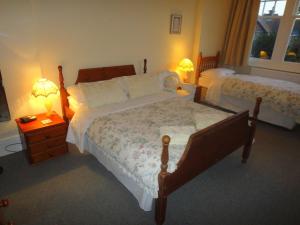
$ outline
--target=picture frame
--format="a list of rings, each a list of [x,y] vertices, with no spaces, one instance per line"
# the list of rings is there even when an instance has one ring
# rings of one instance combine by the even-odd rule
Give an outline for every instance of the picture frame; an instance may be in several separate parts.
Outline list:
[[[182,16],[183,15],[177,14],[171,14],[170,30],[170,34],[180,34],[181,32]]]

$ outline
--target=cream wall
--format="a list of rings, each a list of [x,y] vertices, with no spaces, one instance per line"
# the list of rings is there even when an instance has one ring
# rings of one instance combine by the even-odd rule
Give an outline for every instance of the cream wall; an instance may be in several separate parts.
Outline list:
[[[231,4],[231,0],[207,0],[202,4],[203,6],[201,12],[202,20],[200,40],[200,50],[204,56],[209,55],[216,55],[217,51],[221,51],[225,37],[227,26],[227,22],[229,14]]]
[[[193,47],[193,54],[192,58],[196,64],[199,52],[202,52],[202,56],[209,56],[216,55],[217,52],[222,50],[222,48],[225,37],[227,26],[227,22],[229,14],[231,4],[232,0],[198,0],[196,8],[195,27],[195,41]]]
[[[143,58],[147,57],[149,71],[158,71],[166,69],[174,69],[181,58],[192,56],[194,37],[194,24],[196,0],[159,0],[143,1],[137,0],[91,1],[55,1],[19,0],[15,1],[0,1],[0,67],[2,71],[4,84],[6,89],[9,105],[13,117],[44,111],[43,107],[35,103],[30,96],[32,84],[42,75],[58,84],[57,73],[57,66],[62,63],[67,85],[74,84],[78,68],[126,64],[135,64],[138,73],[142,71]],[[183,15],[182,33],[178,35],[169,35],[170,17],[171,13],[179,13]],[[55,110],[60,110],[58,105]]]

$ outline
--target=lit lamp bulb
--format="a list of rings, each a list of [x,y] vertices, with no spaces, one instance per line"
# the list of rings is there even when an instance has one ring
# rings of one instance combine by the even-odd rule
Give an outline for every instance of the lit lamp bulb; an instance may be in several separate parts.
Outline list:
[[[180,61],[178,66],[179,70],[183,71],[184,73],[185,71],[185,75],[183,77],[183,81],[187,83],[189,80],[189,78],[188,73],[194,71],[194,67],[192,61],[190,59],[186,58],[185,58]]]
[[[48,80],[44,78],[40,78],[34,85],[32,91],[32,95],[36,97],[40,97],[44,98],[44,104],[47,110],[47,112],[46,116],[50,116],[52,112],[51,110],[52,108],[52,102],[50,98],[48,97],[52,94],[57,94],[58,90],[57,86],[51,81]]]

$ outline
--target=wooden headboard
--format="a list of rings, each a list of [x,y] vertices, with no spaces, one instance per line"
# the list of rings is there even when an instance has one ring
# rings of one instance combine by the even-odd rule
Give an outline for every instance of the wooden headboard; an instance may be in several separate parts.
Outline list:
[[[203,57],[201,51],[198,57],[197,64],[197,68],[195,76],[195,83],[197,86],[199,79],[200,75],[201,77],[201,72],[202,72],[209,69],[216,68],[218,65],[219,60],[220,52],[216,52],[218,53],[214,56],[211,56]]]
[[[122,66],[101,67],[95,68],[79,69],[77,78],[75,84],[87,82],[92,82],[111,79],[114,78],[124,76],[136,75],[134,65],[120,65]],[[74,114],[74,113],[69,107],[69,103],[67,98],[69,95],[64,85],[64,77],[62,71],[62,65],[58,66],[59,74],[60,90],[61,104],[63,116],[64,120],[68,123],[72,118]],[[148,60],[144,59],[144,63],[143,72],[146,73],[147,71],[147,61]]]

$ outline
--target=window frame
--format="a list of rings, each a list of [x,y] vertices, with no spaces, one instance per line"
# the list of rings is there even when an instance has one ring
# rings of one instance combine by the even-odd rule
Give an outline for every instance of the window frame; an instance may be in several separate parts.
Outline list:
[[[289,38],[291,34],[294,24],[295,19],[300,17],[296,15],[296,12],[299,2],[298,0],[287,0],[285,10],[283,16],[280,16],[280,22],[275,43],[274,45],[272,57],[269,59],[263,59],[252,57],[250,56],[251,52],[250,48],[249,54],[249,58],[248,63],[250,66],[263,68],[277,70],[292,72],[300,74],[300,63],[296,62],[292,62],[284,61],[285,56],[289,42]],[[252,42],[253,44],[254,34],[253,36]],[[251,46],[252,49],[252,43]],[[259,14],[258,17],[259,19]]]

